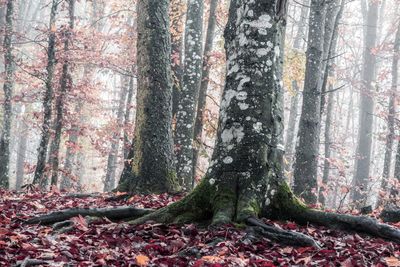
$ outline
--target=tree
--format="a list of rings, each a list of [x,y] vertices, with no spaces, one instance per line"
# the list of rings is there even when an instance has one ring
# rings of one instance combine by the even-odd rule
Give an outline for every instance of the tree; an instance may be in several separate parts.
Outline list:
[[[13,33],[14,0],[8,0],[6,8],[5,31],[3,44],[4,52],[5,80],[3,86],[4,95],[3,114],[3,124],[0,142],[0,188],[9,188],[9,173],[10,151],[10,138],[12,118],[12,102],[14,82],[14,76],[15,68],[12,43]]]
[[[175,116],[178,108],[180,93],[182,85],[182,75],[183,71],[182,64],[183,41],[184,23],[185,4],[186,0],[171,0],[169,14],[171,22],[171,64],[173,79],[173,116]]]
[[[300,19],[298,23],[298,27],[296,35],[294,39],[293,47],[296,49],[302,49],[307,33],[306,35],[307,27],[307,21],[309,10],[310,0],[304,0],[302,4],[301,10],[300,13]]]
[[[296,150],[296,158],[294,166],[294,190],[295,194],[302,197],[307,203],[314,204],[317,202],[317,173],[319,150],[321,120],[320,115],[321,89],[320,78],[323,56],[324,31],[325,13],[325,1],[321,0],[312,0],[310,8],[309,31],[308,40],[306,69],[303,94],[303,102],[298,134],[299,140]]]
[[[170,54],[171,50],[168,13],[168,0],[140,0],[137,2],[138,18],[137,62],[138,76],[137,109],[135,135],[133,142],[133,156],[131,164],[131,170],[123,173],[129,178],[122,177],[118,190],[123,191],[145,193],[154,193],[177,191],[176,174],[173,157],[172,120],[172,86],[171,79]]]
[[[398,94],[398,73],[400,50],[400,23],[399,23],[395,38],[393,49],[392,69],[392,82],[390,90],[390,94],[388,112],[388,117],[387,122],[389,131],[386,137],[385,152],[384,165],[381,188],[383,192],[387,191],[392,156],[392,152],[395,135],[395,117],[396,111],[395,104],[396,98]],[[395,170],[394,175],[397,181],[400,182],[400,145],[398,144],[396,156],[395,166]],[[390,197],[396,197],[397,193],[396,192],[395,186],[391,186],[390,191]],[[383,203],[383,199],[381,199],[379,204]]]
[[[121,138],[121,128],[123,127],[124,119],[124,109],[128,91],[129,83],[127,78],[123,77],[122,89],[120,90],[120,94],[118,104],[116,120],[117,120],[117,126],[113,134],[111,141],[111,149],[108,155],[107,164],[107,168],[103,192],[109,192],[115,188],[115,177],[116,167],[118,155],[119,146],[119,142]]]
[[[56,58],[55,54],[56,50],[56,18],[57,10],[59,2],[57,0],[53,0],[52,3],[50,15],[48,44],[47,51],[47,75],[45,81],[45,91],[43,101],[43,106],[44,112],[43,117],[42,132],[38,152],[37,162],[35,171],[34,176],[33,184],[40,184],[40,188],[45,188],[48,182],[46,178],[43,177],[46,165],[46,156],[51,135],[52,104],[54,95],[53,82],[56,62]]]
[[[67,219],[82,214],[94,216],[121,217],[139,217],[130,223],[139,224],[150,220],[162,223],[186,223],[211,219],[214,224],[226,223],[232,221],[243,222],[256,227],[256,232],[275,241],[304,246],[319,246],[312,239],[302,234],[292,232],[266,225],[257,219],[258,216],[266,216],[270,218],[291,219],[301,223],[313,223],[341,229],[358,231],[400,242],[400,231],[392,226],[378,223],[373,218],[323,212],[309,208],[293,195],[284,179],[282,169],[283,163],[282,126],[283,104],[281,96],[283,92],[280,83],[279,74],[282,52],[279,48],[282,40],[286,1],[268,1],[262,0],[250,1],[232,0],[229,14],[229,19],[225,31],[227,62],[227,78],[223,94],[217,141],[211,164],[206,175],[198,186],[189,195],[177,202],[156,211],[140,210],[130,207],[123,209],[69,210],[31,219],[28,223],[49,223]]]
[[[203,13],[204,1],[200,0],[190,0],[188,3],[188,10],[186,19],[185,38],[185,51],[184,70],[182,88],[180,95],[176,119],[175,141],[177,162],[176,168],[179,181],[186,190],[193,188],[193,151],[194,128],[198,98],[201,80],[202,58],[203,58],[202,43]]]
[[[373,95],[374,87],[373,83],[375,79],[376,65],[376,58],[373,52],[373,48],[375,47],[377,38],[377,32],[378,12],[379,2],[375,1],[370,1],[365,20],[364,18],[365,36],[361,79],[362,85],[360,92],[360,94],[359,128],[354,177],[353,178],[353,182],[352,198],[358,207],[366,204],[367,199],[365,194],[368,186],[371,156],[372,132],[374,104]]]
[[[70,65],[70,52],[71,40],[73,33],[75,20],[74,16],[75,10],[75,0],[68,0],[68,5],[69,21],[68,28],[63,32],[64,44],[63,53],[64,51],[64,60],[63,64],[59,90],[56,100],[56,115],[54,129],[54,138],[51,144],[50,151],[50,159],[52,172],[51,181],[51,185],[57,186],[58,182],[59,162],[59,152],[63,126],[65,101],[67,93],[71,90],[72,84],[73,83],[71,74]]]
[[[205,45],[203,55],[203,65],[202,69],[201,82],[197,107],[196,117],[194,127],[194,133],[193,166],[193,175],[196,176],[196,169],[199,157],[199,153],[202,147],[203,124],[203,120],[205,116],[205,111],[210,72],[211,68],[211,53],[213,49],[214,40],[214,36],[217,20],[217,15],[216,13],[218,5],[219,0],[211,0],[209,13],[208,20],[208,25],[206,35]]]

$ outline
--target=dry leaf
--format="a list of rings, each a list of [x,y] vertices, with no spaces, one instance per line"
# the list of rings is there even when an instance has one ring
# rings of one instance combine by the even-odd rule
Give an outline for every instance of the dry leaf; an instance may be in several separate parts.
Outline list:
[[[150,260],[146,255],[141,254],[135,257],[136,261],[136,262],[139,266],[143,266],[143,267],[147,266]]]

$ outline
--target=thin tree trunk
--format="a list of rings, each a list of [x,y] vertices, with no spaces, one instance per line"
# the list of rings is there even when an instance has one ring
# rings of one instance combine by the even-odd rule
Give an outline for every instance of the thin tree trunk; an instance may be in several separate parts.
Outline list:
[[[54,138],[51,144],[50,153],[50,159],[52,172],[51,181],[51,185],[57,186],[58,182],[59,160],[59,156],[60,144],[62,136],[62,132],[64,116],[64,109],[66,96],[68,92],[71,88],[73,83],[71,74],[70,73],[70,63],[67,58],[64,60],[62,71],[59,93],[56,99],[56,112],[55,129]],[[64,56],[68,57],[70,49],[70,45],[74,27],[75,0],[68,0],[69,24],[69,29],[64,32]]]
[[[321,121],[320,116],[321,87],[320,85],[322,60],[323,54],[324,27],[325,17],[325,1],[321,0],[312,0],[311,5],[307,54],[306,70],[303,94],[303,101],[302,110],[299,127],[299,142],[296,151],[296,160],[294,166],[294,190],[295,194],[301,197],[309,204],[315,204],[317,201],[317,174],[319,150]]]
[[[179,181],[186,191],[193,188],[193,155],[194,151],[193,147],[194,131],[194,127],[196,115],[196,106],[198,102],[199,92],[201,81],[202,57],[202,44],[203,10],[204,4],[203,0],[190,0],[188,3],[188,10],[186,19],[185,40],[185,52],[184,71],[182,87],[176,119],[175,143],[177,162],[177,175]]]
[[[185,2],[188,0],[171,0],[170,6],[169,15],[171,22],[171,65],[173,80],[173,116],[174,118],[178,109],[179,100],[182,84],[183,67],[182,66],[183,38],[184,26]]]
[[[366,205],[367,198],[366,193],[368,187],[368,183],[370,171],[371,153],[374,103],[373,96],[374,91],[373,82],[375,80],[376,70],[376,58],[372,51],[375,46],[377,37],[377,32],[378,12],[379,2],[372,1],[369,6],[365,23],[365,36],[362,77],[362,86],[360,94],[359,128],[355,167],[355,171],[353,181],[352,199],[358,207]]]
[[[128,160],[128,157],[131,145],[128,134],[127,129],[129,122],[130,124],[132,106],[132,102],[134,90],[134,78],[130,77],[129,81],[129,85],[127,98],[125,110],[124,115],[124,145],[123,149],[124,153],[124,160]],[[133,74],[133,66],[132,68],[132,76]]]
[[[398,71],[399,67],[400,47],[400,23],[399,23],[395,39],[393,51],[392,70],[392,84],[390,94],[389,106],[388,117],[388,127],[389,131],[386,140],[385,152],[384,167],[383,175],[382,180],[381,188],[385,193],[387,190],[391,164],[393,144],[395,136],[395,130],[394,126],[396,111],[395,103],[398,93]],[[396,158],[395,165],[395,171],[394,176],[397,180],[397,182],[400,182],[400,145],[398,145]],[[395,197],[394,190],[395,192],[394,186],[391,186],[390,193],[390,197]],[[384,202],[381,198],[380,203]]]
[[[5,77],[3,88],[4,93],[3,116],[3,127],[0,142],[0,188],[9,189],[9,172],[10,150],[10,138],[12,119],[12,99],[14,83],[14,77],[15,67],[12,42],[13,32],[14,0],[8,0],[6,8],[6,16],[5,33],[3,47],[5,51],[4,55]]]
[[[55,33],[56,25],[56,15],[59,2],[57,0],[53,0],[51,8],[49,28],[49,36],[47,52],[47,77],[45,83],[45,92],[43,102],[44,113],[43,118],[42,133],[40,142],[38,150],[38,155],[36,167],[34,177],[33,184],[40,184],[41,189],[46,189],[48,182],[48,178],[43,176],[45,171],[46,163],[46,156],[51,135],[50,131],[51,127],[52,111],[52,105],[54,92],[53,88],[53,84],[54,74],[56,62],[55,54],[56,48],[56,31]]]
[[[205,111],[207,94],[209,84],[211,65],[210,59],[211,57],[211,53],[213,50],[214,36],[217,20],[217,15],[216,13],[218,5],[219,0],[211,0],[210,4],[210,8],[208,20],[208,24],[205,44],[203,56],[203,64],[202,71],[201,82],[198,101],[197,106],[197,110],[195,123],[194,130],[193,169],[193,173],[196,177],[196,170],[198,163],[199,157],[199,153],[202,148],[203,123],[203,119],[205,115]]]
[[[118,157],[119,143],[121,135],[121,129],[124,125],[123,126],[124,120],[124,110],[126,106],[126,100],[128,91],[129,83],[123,82],[122,88],[121,88],[118,107],[117,114],[117,127],[114,132],[111,141],[111,147],[110,151],[108,155],[106,175],[104,185],[103,192],[109,192],[115,188],[115,176],[117,159]]]
[[[300,19],[298,23],[298,27],[296,35],[294,39],[293,47],[296,49],[301,49],[303,48],[303,44],[306,43],[307,21],[310,8],[309,6],[310,4],[310,0],[304,0],[302,4],[300,16]]]
[[[298,123],[299,111],[299,106],[301,98],[301,93],[296,80],[292,81],[292,86],[294,93],[291,98],[290,111],[288,126],[286,133],[286,137],[285,150],[287,165],[286,163],[287,170],[292,170],[292,165],[294,158],[294,152],[296,144],[296,136]]]
[[[134,151],[134,157],[132,161],[132,168],[129,177],[119,179],[125,182],[119,184],[118,190],[124,192],[153,193],[172,192],[177,190],[176,174],[174,166],[172,130],[172,94],[171,71],[171,50],[168,13],[168,0],[149,1],[145,0],[137,1],[138,27],[137,56],[138,79],[137,110],[135,129],[135,136],[133,145]]]
[[[15,186],[17,191],[21,189],[21,187],[24,183],[24,169],[26,156],[27,146],[27,142],[29,138],[29,129],[28,125],[24,120],[24,118],[21,118],[21,123],[19,129],[19,136],[17,152],[16,173],[16,186]]]

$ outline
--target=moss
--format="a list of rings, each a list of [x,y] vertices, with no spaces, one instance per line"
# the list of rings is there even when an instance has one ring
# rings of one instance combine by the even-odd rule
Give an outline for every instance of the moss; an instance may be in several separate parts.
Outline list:
[[[236,220],[239,222],[241,222],[250,217],[258,217],[261,212],[261,208],[260,201],[258,200],[254,197],[250,197],[240,201],[238,205],[238,212]]]
[[[175,193],[180,192],[181,188],[178,182],[177,174],[175,170],[169,170],[167,174],[167,178],[166,180],[168,184],[169,192],[171,193]]]
[[[272,210],[275,216],[282,219],[286,219],[290,218],[295,215],[309,210],[306,204],[305,204],[299,199],[295,196],[286,182],[283,182],[278,185],[277,190],[272,200],[271,205]]]

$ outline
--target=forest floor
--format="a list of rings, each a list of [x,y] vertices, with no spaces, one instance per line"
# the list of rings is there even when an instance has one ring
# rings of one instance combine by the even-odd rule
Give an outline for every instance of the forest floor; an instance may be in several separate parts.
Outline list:
[[[290,222],[264,222],[286,229],[301,232],[311,236],[321,244],[322,250],[309,247],[290,247],[274,243],[266,239],[257,240],[245,230],[238,226],[230,225],[212,228],[202,228],[192,224],[183,226],[152,224],[133,226],[122,222],[116,223],[104,218],[88,225],[86,218],[80,217],[73,218],[73,228],[62,234],[51,226],[29,225],[22,223],[28,218],[53,211],[72,208],[109,207],[131,205],[141,208],[159,208],[177,200],[180,196],[159,195],[135,196],[125,200],[109,200],[110,195],[101,195],[94,197],[74,198],[58,192],[42,193],[35,192],[19,194],[0,190],[0,266],[31,266],[35,263],[42,266],[197,266],[261,266],[265,267],[280,266],[400,266],[400,245],[361,235],[330,230],[312,225],[300,226]]]

